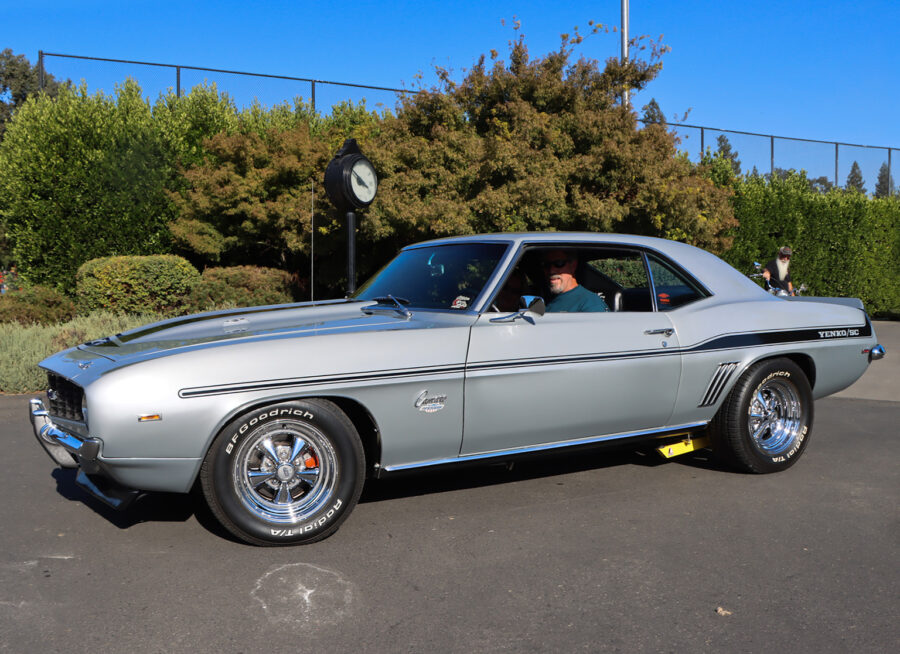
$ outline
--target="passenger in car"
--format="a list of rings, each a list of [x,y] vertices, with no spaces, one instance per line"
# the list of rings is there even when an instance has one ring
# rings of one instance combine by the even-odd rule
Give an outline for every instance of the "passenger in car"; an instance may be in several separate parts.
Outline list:
[[[546,306],[547,312],[605,312],[610,310],[604,300],[580,285],[575,277],[575,272],[578,265],[577,254],[571,251],[560,249],[553,249],[543,253],[542,262],[545,275],[552,297]]]

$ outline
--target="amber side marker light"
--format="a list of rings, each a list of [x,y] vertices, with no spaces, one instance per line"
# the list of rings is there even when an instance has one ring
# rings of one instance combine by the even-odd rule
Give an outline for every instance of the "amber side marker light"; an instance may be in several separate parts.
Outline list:
[[[138,422],[142,422],[157,421],[161,420],[162,418],[160,414],[144,414],[138,416]]]

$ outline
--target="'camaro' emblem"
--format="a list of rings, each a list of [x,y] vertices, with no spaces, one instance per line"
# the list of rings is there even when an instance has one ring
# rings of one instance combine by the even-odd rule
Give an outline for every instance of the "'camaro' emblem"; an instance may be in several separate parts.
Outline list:
[[[444,408],[447,397],[446,395],[433,395],[429,396],[427,390],[423,390],[416,398],[414,405],[420,411],[427,413],[433,413],[439,411]]]

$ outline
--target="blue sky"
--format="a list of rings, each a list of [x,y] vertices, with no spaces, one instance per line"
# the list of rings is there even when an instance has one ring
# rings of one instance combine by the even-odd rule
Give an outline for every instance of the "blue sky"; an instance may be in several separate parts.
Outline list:
[[[479,56],[493,48],[505,54],[516,16],[533,57],[558,48],[560,34],[578,26],[585,32],[589,20],[612,26],[620,23],[620,0],[545,2],[495,0],[491,2],[380,1],[308,2],[196,1],[0,0],[0,45],[36,61],[38,51],[197,66],[395,87],[410,87],[420,73],[428,84],[434,81],[434,65],[454,69],[458,78]],[[690,110],[686,123],[765,134],[900,148],[900,0],[819,1],[630,0],[630,35],[648,34],[671,46],[659,78],[632,100],[638,109],[654,96],[670,119]],[[46,63],[50,72],[111,90],[112,84],[128,75],[138,77],[145,89],[175,85],[169,71],[51,59]],[[776,165],[800,167],[834,177],[834,147],[779,141],[776,146]],[[269,104],[283,97],[308,96],[308,85],[252,81],[252,89],[221,75],[213,80],[237,97],[256,94]],[[870,190],[885,150],[841,149],[839,178],[845,178],[852,158],[860,161]],[[602,61],[620,53],[619,35],[611,32],[589,36],[575,53]],[[768,162],[769,146],[766,140],[732,135],[731,140],[746,162]],[[347,98],[346,89],[317,87],[318,106]],[[684,149],[699,151],[699,135],[685,129]],[[391,94],[368,93],[369,104],[392,104]],[[900,151],[891,153],[895,179],[900,177]],[[184,74],[185,86],[202,81],[204,74]],[[705,144],[715,144],[715,133],[706,134]]]

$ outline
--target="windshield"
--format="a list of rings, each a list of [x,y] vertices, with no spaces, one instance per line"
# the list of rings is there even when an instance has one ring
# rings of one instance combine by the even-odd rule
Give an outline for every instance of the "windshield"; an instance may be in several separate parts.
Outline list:
[[[506,243],[460,243],[456,244],[428,246],[402,251],[384,268],[359,289],[354,298],[361,300],[376,300],[383,303],[406,305],[419,308],[465,310],[471,307],[496,268],[507,247]]]

